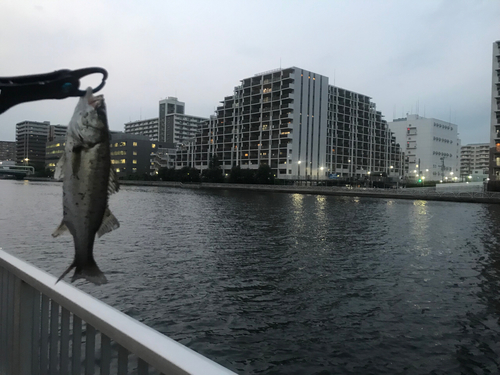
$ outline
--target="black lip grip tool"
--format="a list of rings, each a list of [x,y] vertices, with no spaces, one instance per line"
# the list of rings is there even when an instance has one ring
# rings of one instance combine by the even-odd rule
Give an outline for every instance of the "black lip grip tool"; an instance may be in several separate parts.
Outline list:
[[[69,70],[65,69],[43,74],[11,77],[0,77],[0,114],[4,112],[8,109],[18,104],[26,102],[48,99],[63,99],[69,97],[77,97],[85,95],[85,91],[79,89],[80,83],[80,79],[88,75],[99,73],[103,76],[101,83],[93,90],[94,94],[104,87],[108,74],[105,69],[97,67],[90,67],[77,70]]]

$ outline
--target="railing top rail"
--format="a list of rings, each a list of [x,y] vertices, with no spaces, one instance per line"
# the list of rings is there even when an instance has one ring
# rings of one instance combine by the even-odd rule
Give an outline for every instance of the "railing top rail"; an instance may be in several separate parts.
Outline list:
[[[163,373],[176,374],[234,374],[233,372],[149,327],[63,281],[56,284],[55,277],[0,249],[0,265],[22,280],[61,305],[131,352],[135,354]]]

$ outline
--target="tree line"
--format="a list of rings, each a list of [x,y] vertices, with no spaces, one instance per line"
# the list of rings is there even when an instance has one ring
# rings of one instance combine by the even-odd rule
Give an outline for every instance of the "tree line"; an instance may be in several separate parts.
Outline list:
[[[234,166],[226,175],[220,166],[220,162],[215,155],[209,162],[208,168],[204,170],[200,173],[198,169],[190,167],[183,167],[182,169],[168,168],[161,168],[156,175],[152,176],[148,174],[142,175],[131,175],[126,179],[143,180],[150,180],[173,181],[185,183],[197,183],[201,182],[222,183],[261,184],[275,184],[275,176],[269,165],[265,164],[261,164],[258,169],[243,169],[239,166]]]

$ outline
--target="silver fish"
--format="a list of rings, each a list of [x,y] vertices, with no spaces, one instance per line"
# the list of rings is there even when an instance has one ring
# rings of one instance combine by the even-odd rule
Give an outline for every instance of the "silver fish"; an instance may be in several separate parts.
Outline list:
[[[68,127],[64,154],[56,165],[55,179],[63,179],[63,220],[52,236],[56,237],[69,230],[74,239],[75,253],[73,262],[57,281],[61,280],[70,271],[75,268],[71,281],[83,278],[98,285],[106,283],[107,279],[95,262],[93,255],[93,250],[95,235],[101,236],[119,227],[119,222],[110,211],[108,207],[108,195],[118,191],[119,187],[118,180],[114,172],[111,168],[110,151],[110,137],[107,120],[105,103],[102,95],[92,96],[92,89],[88,88],[85,96],[80,98]]]

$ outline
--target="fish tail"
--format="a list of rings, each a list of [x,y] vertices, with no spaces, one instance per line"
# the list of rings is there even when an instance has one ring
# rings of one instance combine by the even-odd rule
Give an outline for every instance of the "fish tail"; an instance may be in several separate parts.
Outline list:
[[[77,266],[71,280],[73,282],[78,279],[84,278],[88,281],[97,285],[107,284],[107,279],[104,274],[95,263],[92,264],[87,264],[82,267]]]
[[[73,262],[63,273],[58,279],[57,278],[56,284],[65,276],[74,268],[76,267],[75,262]]]

